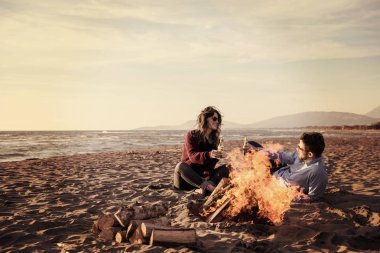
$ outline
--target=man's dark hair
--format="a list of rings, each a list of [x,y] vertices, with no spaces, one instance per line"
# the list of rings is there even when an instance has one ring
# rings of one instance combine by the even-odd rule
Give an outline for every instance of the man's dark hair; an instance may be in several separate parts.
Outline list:
[[[318,132],[306,132],[302,134],[300,138],[302,140],[305,145],[306,152],[312,152],[315,156],[316,157],[320,157],[324,150],[325,146],[324,138],[322,134]]]

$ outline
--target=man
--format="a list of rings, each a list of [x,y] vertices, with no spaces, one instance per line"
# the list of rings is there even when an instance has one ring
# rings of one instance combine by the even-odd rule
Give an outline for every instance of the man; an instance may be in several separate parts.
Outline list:
[[[296,150],[292,152],[281,152],[269,155],[271,159],[279,159],[282,164],[287,164],[288,166],[283,167],[273,173],[276,178],[283,181],[288,186],[296,186],[309,196],[308,197],[307,201],[315,201],[322,196],[326,188],[328,180],[328,177],[322,156],[325,146],[324,138],[321,133],[313,132],[306,132],[301,135],[299,143]]]

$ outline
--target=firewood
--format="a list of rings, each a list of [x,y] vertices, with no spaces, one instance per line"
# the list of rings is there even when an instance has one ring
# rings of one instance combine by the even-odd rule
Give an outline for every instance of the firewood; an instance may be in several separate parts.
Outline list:
[[[143,223],[156,224],[154,225],[168,226],[170,225],[170,221],[167,217],[163,216],[155,218],[141,220],[135,219],[134,219],[130,221],[130,224],[136,224],[136,226],[137,226]]]
[[[159,218],[155,218],[144,220],[131,220],[128,227],[126,235],[127,240],[128,239],[133,235],[136,230],[137,227],[143,223],[159,225],[164,226],[169,226],[170,224],[170,222],[168,218],[166,217],[157,217]]]
[[[147,242],[144,238],[142,234],[141,227],[141,225],[139,225],[136,229],[132,236],[129,239],[130,243],[133,244],[141,244],[145,242]]]
[[[189,247],[195,247],[196,245],[196,231],[193,229],[170,230],[166,230],[154,229],[151,235],[150,240],[150,245],[160,245],[169,247],[170,246],[177,246],[181,245]]]
[[[161,202],[160,202],[153,204],[149,204],[140,206],[136,206],[138,205],[132,207],[133,211],[133,219],[142,219],[140,220],[154,218],[160,216],[165,215],[168,209],[168,206],[165,204]]]
[[[103,230],[114,226],[118,226],[118,222],[115,219],[113,215],[109,214],[104,214],[106,215],[101,215],[98,219],[97,226],[98,224],[98,229],[102,231]]]
[[[207,218],[207,222],[210,223],[215,222],[213,221],[217,221],[218,218],[221,218],[222,212],[230,203],[232,201],[229,199],[227,199],[223,204],[216,209],[214,213],[213,213]]]
[[[119,243],[126,241],[126,232],[128,231],[123,230],[118,232],[117,232],[115,236],[115,241]]]
[[[202,209],[204,209],[210,206],[215,199],[219,194],[228,184],[228,179],[223,177],[217,186],[208,198],[204,204],[203,203]]]
[[[119,227],[109,227],[111,228],[106,228],[101,231],[98,236],[103,239],[107,241],[109,241],[113,240],[117,232],[121,231],[121,228]]]
[[[113,215],[118,224],[122,227],[126,228],[128,225],[130,221],[133,217],[133,211],[129,209],[125,209],[122,207],[120,207],[114,215]]]
[[[138,226],[139,225],[133,224],[135,223],[130,223],[127,229],[126,234],[126,239],[130,239],[130,238],[134,233],[136,230]]]
[[[153,230],[155,229],[158,230],[166,230],[173,231],[178,230],[180,231],[184,229],[182,228],[177,228],[169,226],[164,226],[155,224],[147,223],[142,223],[141,226],[141,230],[143,237],[149,239]]]

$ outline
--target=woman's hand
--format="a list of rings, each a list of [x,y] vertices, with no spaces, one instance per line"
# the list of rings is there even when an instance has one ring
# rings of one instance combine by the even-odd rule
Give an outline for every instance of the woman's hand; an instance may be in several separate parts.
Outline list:
[[[225,152],[217,150],[212,150],[210,153],[210,158],[221,158],[223,157],[223,153]]]

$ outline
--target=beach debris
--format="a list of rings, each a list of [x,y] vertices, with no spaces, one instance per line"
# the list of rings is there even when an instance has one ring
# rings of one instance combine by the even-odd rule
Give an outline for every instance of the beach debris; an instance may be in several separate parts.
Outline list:
[[[160,202],[145,204],[135,203],[126,207],[121,207],[113,214],[106,214],[102,213],[99,217],[98,220],[93,223],[92,230],[100,238],[108,241],[113,240],[118,243],[145,244],[167,246],[177,246],[181,245],[189,247],[196,247],[196,233],[195,229],[180,228],[171,226],[170,221],[167,217],[163,216],[168,212],[168,204]]]

